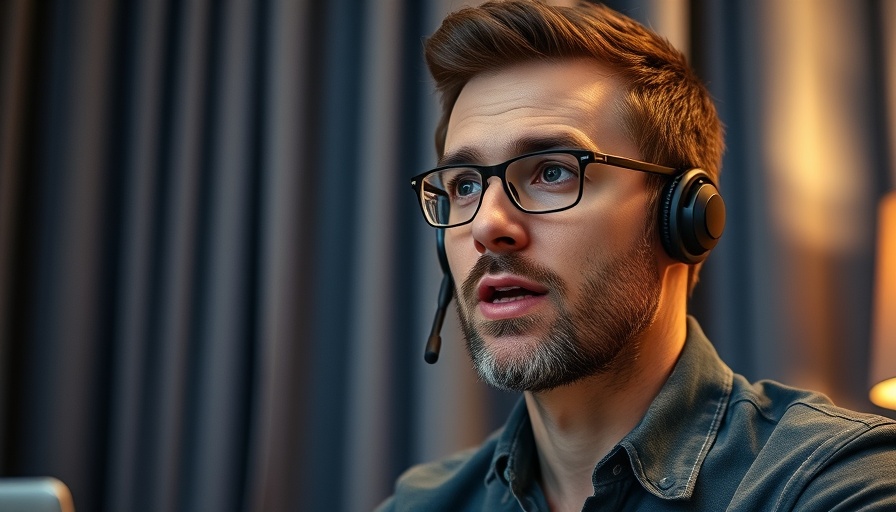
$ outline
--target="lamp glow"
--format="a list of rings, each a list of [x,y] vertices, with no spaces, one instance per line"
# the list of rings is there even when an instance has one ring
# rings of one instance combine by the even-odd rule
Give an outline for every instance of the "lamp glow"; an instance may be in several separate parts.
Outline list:
[[[896,409],[896,192],[890,192],[881,202],[879,212],[877,260],[876,266],[874,322],[872,336],[872,352],[870,380],[872,386],[869,395],[871,401],[881,407]]]

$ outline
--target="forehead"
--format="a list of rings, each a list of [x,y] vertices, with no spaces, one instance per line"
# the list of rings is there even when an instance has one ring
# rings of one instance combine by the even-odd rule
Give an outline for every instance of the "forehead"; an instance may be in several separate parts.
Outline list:
[[[544,139],[577,141],[577,146],[611,152],[615,145],[628,145],[620,119],[619,107],[624,89],[620,78],[614,75],[610,68],[593,59],[580,58],[528,62],[477,75],[464,86],[452,110],[446,134],[445,157],[461,152],[477,155],[482,160],[509,158],[526,151],[520,142]]]

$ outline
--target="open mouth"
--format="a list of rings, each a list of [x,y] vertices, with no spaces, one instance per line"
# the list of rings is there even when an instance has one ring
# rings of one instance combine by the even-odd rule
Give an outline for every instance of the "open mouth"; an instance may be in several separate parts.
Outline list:
[[[538,293],[525,288],[514,286],[504,287],[489,288],[491,292],[488,296],[485,301],[495,304],[512,302],[525,299],[525,298],[530,297],[543,295],[543,293]]]

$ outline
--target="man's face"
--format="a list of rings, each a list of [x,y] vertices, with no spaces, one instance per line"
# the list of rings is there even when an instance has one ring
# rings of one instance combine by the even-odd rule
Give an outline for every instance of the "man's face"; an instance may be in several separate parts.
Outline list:
[[[644,173],[595,164],[588,167],[581,202],[570,210],[540,215],[522,213],[511,202],[496,178],[490,178],[479,212],[471,223],[446,230],[446,249],[452,273],[459,286],[456,293],[459,316],[475,366],[484,380],[501,389],[539,391],[554,388],[599,373],[622,373],[637,356],[639,336],[655,317],[660,289],[656,252]],[[639,159],[637,148],[627,139],[616,111],[622,88],[609,69],[590,59],[526,63],[475,77],[464,87],[452,111],[446,136],[445,158],[475,164],[495,164],[522,154],[543,149],[576,147]]]

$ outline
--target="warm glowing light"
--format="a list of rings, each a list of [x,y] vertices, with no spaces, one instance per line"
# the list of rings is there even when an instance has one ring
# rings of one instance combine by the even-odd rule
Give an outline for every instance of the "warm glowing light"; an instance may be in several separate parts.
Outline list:
[[[874,385],[870,391],[870,398],[873,403],[881,407],[892,409],[896,409],[896,378],[892,378]]]
[[[847,162],[848,169],[869,169],[874,167],[864,143],[873,134],[867,130],[866,120],[855,107],[855,91],[861,90],[865,63],[854,57],[865,52],[860,34],[865,30],[855,8],[847,2],[828,2],[823,9],[814,0],[791,0],[774,3],[775,15],[768,17],[761,46],[764,69],[770,79],[762,85],[763,104],[757,116],[760,120],[763,148],[761,166],[765,183],[763,208],[767,208],[781,245],[821,255],[848,255],[869,243],[870,230],[855,228],[866,221],[864,205],[873,186],[870,173],[852,172],[833,162]],[[832,32],[843,37],[829,37]],[[757,5],[772,5],[771,1]]]
[[[896,409],[896,192],[890,192],[881,203],[878,231],[878,244],[875,289],[875,306],[872,355],[870,380],[873,387],[870,392],[870,400],[881,407]]]

